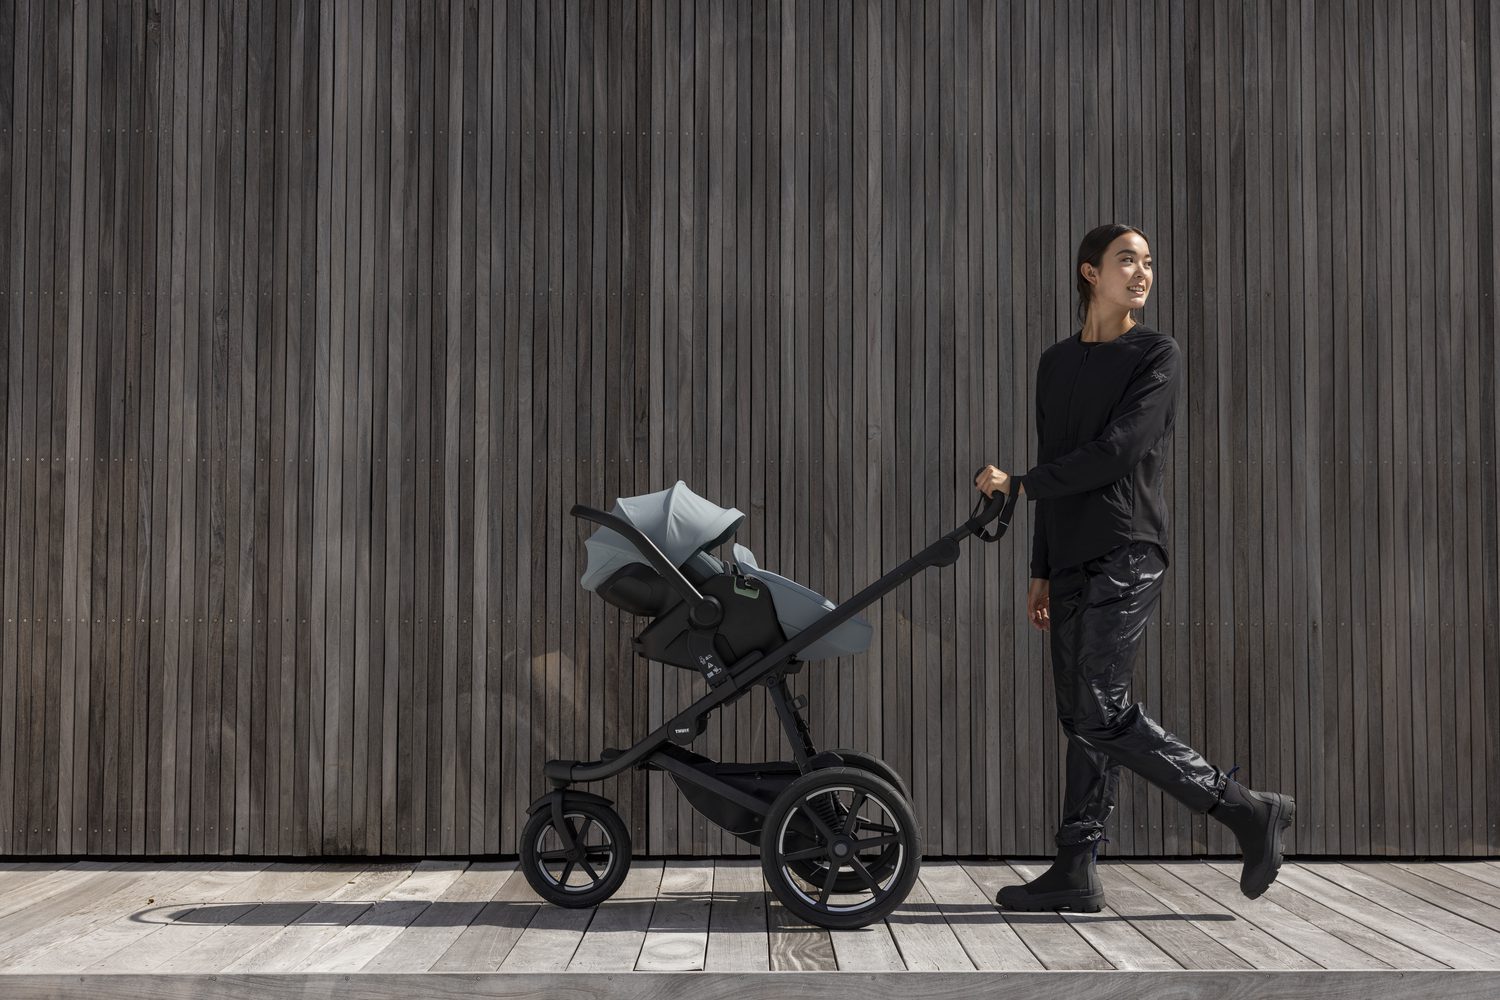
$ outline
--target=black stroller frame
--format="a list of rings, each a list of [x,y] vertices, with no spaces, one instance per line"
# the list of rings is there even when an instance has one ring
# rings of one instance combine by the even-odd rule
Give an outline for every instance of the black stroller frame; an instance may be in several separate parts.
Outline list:
[[[597,761],[548,760],[543,771],[553,790],[530,804],[531,821],[522,837],[522,860],[528,879],[544,898],[564,906],[591,906],[615,892],[629,863],[628,833],[605,797],[574,789],[573,784],[603,780],[634,768],[671,773],[694,808],[736,836],[760,847],[769,876],[768,848],[760,843],[760,825],[781,803],[751,790],[776,792],[812,773],[826,770],[856,794],[854,812],[868,795],[910,809],[904,781],[879,759],[852,751],[818,752],[802,712],[808,699],[790,694],[786,677],[806,665],[796,655],[923,570],[954,564],[960,555],[960,542],[973,534],[988,542],[998,541],[1009,525],[1018,496],[996,492],[991,498],[981,497],[969,518],[769,652],[753,652],[733,664],[720,664],[711,639],[724,614],[717,599],[700,591],[645,533],[623,518],[580,504],[570,509],[573,516],[611,529],[629,541],[688,607],[688,644],[712,688],[704,695],[628,749],[606,748]],[[841,885],[876,884],[857,856],[843,853],[893,836],[864,841],[850,841],[855,822],[851,816],[843,832],[833,827],[846,821],[847,808],[833,812],[814,806],[815,815],[797,816],[798,824],[821,831],[828,867],[815,869],[816,879],[828,881],[817,902],[798,889],[787,899],[774,879],[771,887],[789,908],[811,922],[838,927],[861,926],[879,919],[903,900],[917,872],[913,862],[904,885],[876,895],[875,904],[841,911],[828,905],[829,894]],[[686,749],[706,729],[708,714],[746,694],[755,685],[765,685],[790,744],[795,761],[745,765],[726,776],[725,766]],[[575,863],[597,876],[589,861],[610,858],[614,877],[596,878],[591,892],[570,891],[565,884]],[[541,871],[545,856],[567,863],[561,886]],[[558,850],[544,851],[532,829],[540,823],[554,831]],[[604,844],[585,844],[596,824]],[[854,874],[839,875],[840,865],[853,865]],[[879,824],[863,823],[866,829],[888,830]],[[998,519],[997,529],[987,533],[984,526]],[[726,820],[737,816],[739,831]]]

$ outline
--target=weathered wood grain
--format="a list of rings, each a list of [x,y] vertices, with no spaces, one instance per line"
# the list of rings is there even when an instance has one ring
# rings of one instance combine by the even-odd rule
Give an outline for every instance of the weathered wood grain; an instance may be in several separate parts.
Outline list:
[[[1105,865],[1107,906],[1097,914],[1018,913],[998,910],[985,896],[994,880],[1035,873],[1037,865],[935,864],[931,878],[890,918],[856,930],[828,931],[796,922],[764,889],[756,866],[744,862],[683,860],[635,866],[617,895],[595,908],[572,909],[540,904],[512,863],[437,862],[366,867],[358,864],[81,863],[66,888],[11,914],[0,935],[0,985],[8,996],[42,976],[72,973],[71,983],[149,971],[155,988],[169,990],[176,982],[213,983],[202,995],[235,990],[241,978],[269,974],[282,988],[316,992],[321,970],[362,982],[403,974],[417,992],[441,991],[448,972],[482,984],[492,973],[525,973],[540,987],[586,991],[602,978],[624,991],[659,974],[643,965],[695,966],[688,980],[710,986],[718,975],[738,974],[749,988],[763,972],[820,971],[827,991],[864,974],[906,972],[907,993],[963,971],[975,986],[1018,984],[1043,991],[1088,970],[1091,993],[1127,997],[1220,983],[1219,973],[1252,995],[1344,995],[1345,978],[1354,975],[1370,996],[1394,995],[1395,986],[1432,972],[1448,976],[1417,980],[1456,996],[1500,969],[1500,954],[1466,928],[1451,918],[1480,912],[1444,893],[1439,863],[1361,865],[1363,878],[1409,880],[1400,901],[1434,927],[1403,918],[1374,899],[1353,906],[1327,881],[1331,910],[1296,889],[1279,885],[1260,900],[1244,900],[1223,866],[1193,863]],[[1292,865],[1293,876],[1325,881]],[[1427,919],[1446,906],[1447,923]]]

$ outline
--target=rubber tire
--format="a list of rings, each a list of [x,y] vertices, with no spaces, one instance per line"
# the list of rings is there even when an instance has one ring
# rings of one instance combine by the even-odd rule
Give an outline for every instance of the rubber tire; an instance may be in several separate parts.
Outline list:
[[[897,788],[909,803],[912,799],[911,794],[901,775],[885,761],[867,752],[852,749],[838,748],[830,751],[844,760],[847,766],[861,767],[878,775]]]
[[[541,834],[553,827],[551,806],[543,806],[532,813],[520,836],[519,853],[521,868],[529,884],[546,901],[568,908],[586,908],[595,906],[611,897],[625,880],[631,864],[631,844],[628,830],[619,815],[609,806],[586,800],[565,800],[563,807],[564,814],[582,814],[592,818],[604,828],[614,846],[615,856],[612,869],[598,885],[585,892],[571,892],[560,889],[543,874],[541,860],[536,856],[535,846]]]
[[[766,816],[760,840],[762,871],[771,890],[788,910],[804,921],[830,929],[851,929],[866,926],[884,918],[905,900],[918,877],[921,860],[921,837],[911,805],[895,786],[878,775],[859,767],[833,767],[814,770],[795,779],[776,798]],[[875,794],[890,808],[903,832],[904,857],[896,881],[884,900],[867,908],[848,913],[825,913],[805,902],[790,884],[776,851],[776,834],[787,815],[804,797],[819,788],[847,785]]]

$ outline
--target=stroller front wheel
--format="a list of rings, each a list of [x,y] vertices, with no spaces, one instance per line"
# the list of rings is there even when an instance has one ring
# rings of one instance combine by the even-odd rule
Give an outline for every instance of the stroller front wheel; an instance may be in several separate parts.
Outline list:
[[[609,806],[593,801],[565,801],[562,814],[563,830],[556,828],[553,809],[544,807],[533,812],[521,835],[519,849],[521,867],[529,884],[544,900],[571,909],[592,907],[612,896],[624,881],[631,863],[631,845],[628,830],[619,815]]]
[[[840,929],[862,927],[885,917],[904,901],[917,877],[921,858],[921,838],[910,804],[891,783],[864,768],[834,767],[815,770],[796,778],[777,797],[765,819],[760,842],[763,873],[776,897],[797,917],[820,926]]]

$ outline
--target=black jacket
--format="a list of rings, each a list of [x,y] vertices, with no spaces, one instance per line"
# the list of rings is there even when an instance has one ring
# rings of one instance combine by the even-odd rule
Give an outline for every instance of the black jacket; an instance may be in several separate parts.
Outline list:
[[[1174,339],[1140,323],[1119,338],[1106,343],[1085,343],[1078,332],[1044,351],[1038,365],[1035,397],[1040,460],[1023,477],[1023,497],[1036,502],[1030,576],[1048,579],[1055,571],[1081,564],[1133,539],[1156,542],[1167,560],[1168,515],[1162,489],[1165,455],[1175,418],[1181,355]]]

